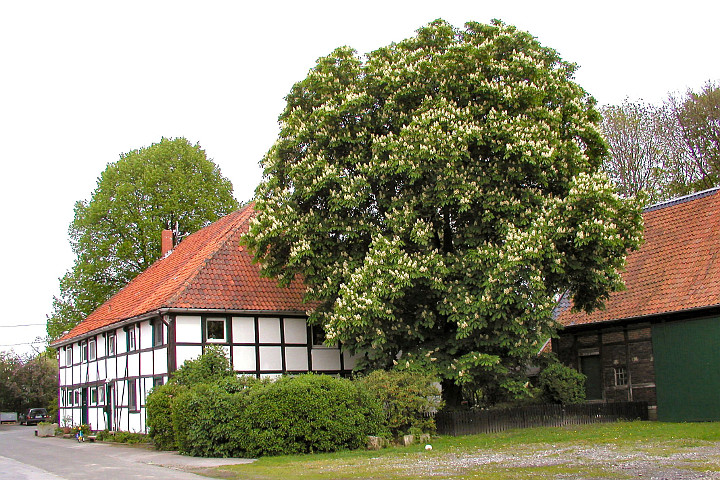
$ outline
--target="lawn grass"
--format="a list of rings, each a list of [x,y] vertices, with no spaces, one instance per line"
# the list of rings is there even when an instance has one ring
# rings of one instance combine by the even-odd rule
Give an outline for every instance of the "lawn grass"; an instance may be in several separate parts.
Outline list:
[[[422,478],[429,464],[433,467],[436,478],[528,479],[561,477],[572,478],[623,478],[616,472],[609,472],[596,465],[586,465],[563,462],[535,465],[526,460],[533,458],[534,452],[552,460],[555,451],[578,447],[608,446],[619,451],[641,450],[647,454],[658,455],[720,441],[720,423],[667,423],[638,421],[563,427],[548,427],[513,430],[501,433],[454,437],[444,436],[432,438],[432,451],[426,451],[423,445],[389,448],[378,451],[357,450],[325,454],[265,457],[252,464],[220,467],[209,474],[223,478],[262,480],[302,478],[307,479],[400,479]],[[491,459],[481,464],[464,463],[465,459],[481,454]],[[522,452],[523,462],[514,462],[514,455]]]

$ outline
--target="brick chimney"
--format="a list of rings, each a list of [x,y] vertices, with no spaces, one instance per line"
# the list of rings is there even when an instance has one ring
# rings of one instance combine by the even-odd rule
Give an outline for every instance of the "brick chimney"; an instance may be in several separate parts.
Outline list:
[[[173,247],[173,231],[166,229],[162,231],[161,244],[161,258],[164,258],[168,253],[172,251]]]

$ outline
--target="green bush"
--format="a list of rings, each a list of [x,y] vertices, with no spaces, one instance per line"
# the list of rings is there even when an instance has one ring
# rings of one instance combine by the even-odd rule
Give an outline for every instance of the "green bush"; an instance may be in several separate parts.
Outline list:
[[[172,400],[188,388],[187,387],[171,383],[154,387],[148,396],[146,401],[147,425],[149,429],[148,433],[156,448],[162,450],[176,450],[177,448],[173,426],[172,415]]]
[[[172,374],[170,382],[175,384],[188,386],[202,383],[207,384],[211,384],[224,378],[235,377],[235,374],[223,349],[218,346],[208,346],[202,355],[195,359],[187,361],[176,371]]]
[[[542,390],[544,398],[548,401],[553,403],[568,404],[576,404],[585,402],[585,376],[577,371],[558,362],[547,365],[540,373],[538,379],[538,387]]]
[[[271,384],[250,391],[243,419],[241,442],[244,453],[253,456],[325,452],[358,448],[366,443],[366,435],[375,435],[382,427],[382,410],[377,400],[348,380],[322,375],[305,374],[293,377],[284,377]]]
[[[379,370],[357,380],[357,384],[378,399],[384,410],[386,427],[394,438],[398,438],[410,432],[419,430],[426,433],[433,433],[435,429],[434,419],[427,414],[442,408],[443,403],[440,397],[440,392],[436,385],[437,379],[432,375],[417,371],[403,370],[395,370],[387,371]]]

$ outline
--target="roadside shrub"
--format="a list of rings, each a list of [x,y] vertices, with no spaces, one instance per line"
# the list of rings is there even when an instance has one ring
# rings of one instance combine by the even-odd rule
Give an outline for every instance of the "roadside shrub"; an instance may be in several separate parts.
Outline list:
[[[180,452],[188,455],[210,457],[228,457],[240,455],[243,432],[242,427],[248,390],[236,393],[229,393],[218,386],[198,384],[180,393],[172,402],[172,420],[175,437],[175,444]]]
[[[322,375],[305,374],[293,377],[282,377],[275,382],[250,391],[247,400],[240,439],[244,453],[252,456],[328,452],[345,449],[354,449],[364,445],[367,435],[375,435],[382,427],[382,410],[376,399],[349,380]]]
[[[548,364],[540,373],[538,379],[538,387],[542,390],[544,398],[548,401],[553,403],[568,404],[576,404],[585,402],[585,376],[577,371],[558,362]]]
[[[146,422],[149,429],[148,433],[156,448],[160,450],[176,450],[177,448],[173,426],[172,413],[172,400],[186,390],[187,387],[171,383],[154,387],[148,396],[146,402],[146,409],[147,417]]]
[[[393,370],[387,371],[377,370],[364,377],[357,379],[356,383],[377,399],[383,407],[386,427],[394,438],[398,438],[410,432],[419,430],[425,433],[432,433],[436,430],[434,420],[428,413],[442,409],[443,404],[437,385],[437,379],[432,375],[418,371],[402,370]]]

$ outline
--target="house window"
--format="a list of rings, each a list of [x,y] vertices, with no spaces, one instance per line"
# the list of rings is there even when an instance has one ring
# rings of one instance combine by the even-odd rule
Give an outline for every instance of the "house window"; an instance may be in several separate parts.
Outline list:
[[[115,333],[109,333],[107,337],[107,347],[108,355],[115,355],[116,353],[116,337]]]
[[[163,385],[163,377],[161,376],[157,377],[154,377],[153,380],[153,387],[155,387]]]
[[[206,337],[207,341],[212,342],[225,342],[225,319],[210,318],[206,320]]]
[[[90,390],[90,404],[92,405],[96,405],[98,401],[98,391],[97,387],[91,387]]]
[[[80,405],[80,390],[75,390],[74,393],[73,405]]]
[[[72,364],[72,347],[71,345],[65,347],[65,362],[67,366],[73,365]]]
[[[137,404],[137,384],[136,380],[128,380],[127,387],[128,385],[128,407],[130,411],[138,411]]]
[[[95,338],[93,338],[88,341],[88,359],[91,361],[96,360],[97,356],[96,342]]]
[[[136,349],[136,336],[135,327],[133,326],[127,330],[127,351],[131,351]]]
[[[627,370],[625,366],[618,366],[614,368],[614,378],[616,386],[623,386],[628,384],[628,379]]]
[[[98,389],[98,403],[100,404],[104,404],[105,402],[105,387],[103,386],[99,386]]]
[[[152,324],[153,346],[158,346],[163,345],[163,321],[157,320]]]
[[[81,356],[81,362],[86,362],[88,357],[88,349],[87,342],[83,340],[80,344]]]

